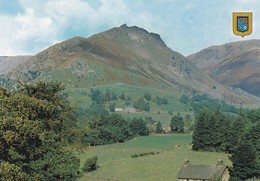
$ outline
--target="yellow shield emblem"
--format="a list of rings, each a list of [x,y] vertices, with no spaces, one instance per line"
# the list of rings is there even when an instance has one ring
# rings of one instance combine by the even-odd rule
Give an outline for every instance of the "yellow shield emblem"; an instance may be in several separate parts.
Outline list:
[[[250,12],[234,12],[233,15],[233,33],[236,35],[244,37],[244,36],[249,35],[251,34],[253,30],[252,21],[252,13]]]

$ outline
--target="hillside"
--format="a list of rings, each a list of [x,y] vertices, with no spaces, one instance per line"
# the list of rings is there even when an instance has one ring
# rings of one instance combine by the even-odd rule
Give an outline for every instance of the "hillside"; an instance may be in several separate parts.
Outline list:
[[[24,62],[30,58],[32,56],[0,56],[0,75],[2,74],[6,74],[8,73],[14,68],[20,64]]]
[[[189,56],[187,58],[193,62],[202,70],[212,78],[222,84],[228,86],[239,88],[252,94],[260,96],[260,40],[251,40],[247,41],[243,41],[230,43],[218,46],[213,46],[205,49],[199,52]]]
[[[30,81],[39,79],[44,80],[56,80],[64,82],[66,86],[76,91],[82,88],[114,86],[116,89],[120,86],[128,85],[134,87],[142,87],[146,89],[156,89],[159,91],[166,91],[173,95],[179,96],[185,92],[190,95],[191,92],[206,93],[215,98],[223,98],[233,103],[255,104],[259,103],[259,99],[253,96],[242,93],[235,93],[221,85],[207,76],[183,56],[177,52],[173,51],[167,47],[158,34],[150,33],[143,29],[135,26],[131,27],[122,24],[122,26],[94,35],[88,38],[76,37],[57,44],[39,53],[28,60],[11,71],[6,77],[10,78],[13,86],[17,85],[15,80]]]

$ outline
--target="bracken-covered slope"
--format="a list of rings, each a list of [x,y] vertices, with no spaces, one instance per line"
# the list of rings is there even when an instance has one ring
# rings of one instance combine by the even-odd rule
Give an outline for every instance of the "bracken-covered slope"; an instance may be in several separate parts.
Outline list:
[[[167,47],[158,34],[149,33],[145,30],[135,26],[131,27],[122,24],[122,26],[94,35],[88,38],[76,37],[55,45],[30,58],[29,60],[15,68],[7,77],[13,80],[18,78],[22,81],[30,81],[36,79],[63,81],[67,86],[76,88],[96,86],[116,85],[125,84],[142,87],[164,89],[171,89],[173,94],[181,89],[188,93],[193,91],[200,93],[206,93],[215,98],[224,98],[228,101],[236,103],[253,104],[259,103],[259,100],[253,96],[242,93],[235,93],[211,79],[203,73],[192,63],[183,56],[177,52],[173,51]]]
[[[205,49],[195,54],[189,56],[188,59],[193,62],[207,74],[212,78],[222,84],[236,88],[239,88],[252,94],[260,96],[260,40],[250,40],[244,41],[230,43],[218,46],[213,46]]]

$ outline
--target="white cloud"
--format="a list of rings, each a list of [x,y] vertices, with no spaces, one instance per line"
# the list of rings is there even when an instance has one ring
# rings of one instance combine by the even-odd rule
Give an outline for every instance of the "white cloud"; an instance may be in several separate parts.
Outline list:
[[[0,21],[2,25],[0,31],[0,37],[1,41],[0,48],[0,55],[33,54],[55,43],[73,36],[88,36],[125,23],[130,26],[135,25],[144,28],[149,31],[159,33],[168,45],[175,50],[182,52],[181,53],[188,54],[197,50],[213,44],[218,44],[239,39],[231,33],[231,13],[234,11],[253,11],[254,15],[254,33],[247,38],[260,38],[257,32],[260,28],[257,19],[260,19],[260,15],[258,11],[260,4],[258,0],[239,0],[235,2],[227,1],[223,0],[219,1],[188,0],[184,1],[180,0],[164,0],[166,1],[152,0],[149,5],[145,0],[136,0],[133,5],[133,0],[101,0],[97,3],[84,0],[20,0],[21,9],[24,9],[18,14],[7,16],[0,13]]]
[[[19,41],[18,43],[14,37],[15,35],[16,26],[17,27],[15,22],[11,17],[2,15],[1,17],[0,15],[0,21],[3,26],[1,26],[0,35],[0,41],[1,39],[0,48],[0,55],[12,55],[16,54],[17,51],[20,55],[20,53],[24,53],[20,50]]]
[[[1,15],[0,20],[5,26],[1,27],[0,34],[1,43],[0,46],[0,56],[7,55],[15,55],[30,54],[37,53],[37,51],[41,50],[46,47],[53,43],[56,38],[57,30],[53,25],[51,17],[46,16],[44,17],[36,17],[34,9],[28,7],[27,9],[26,7],[24,13],[19,13],[13,16],[9,16]]]
[[[42,17],[44,18],[39,17],[35,17],[34,12],[34,10],[30,8],[26,8],[26,13],[22,15],[20,14],[15,17],[14,20],[16,23],[17,29],[15,35],[17,40],[25,41],[29,39],[36,38],[44,38],[51,39],[55,38],[56,31],[54,27],[52,25],[52,19],[49,17]]]
[[[105,0],[101,0],[101,4],[102,4],[99,9],[98,7],[96,18],[97,17],[98,20],[107,22],[112,25],[116,25],[119,23],[121,23],[122,19],[127,18],[128,13],[128,9],[125,3],[121,0],[111,0],[109,1]]]
[[[145,28],[155,28],[156,26],[155,22],[151,16],[143,11],[137,14],[131,12],[123,0],[100,0],[100,4],[98,8],[91,7],[87,1],[79,0],[42,0],[38,1],[26,0],[20,0],[20,4],[24,11],[11,17],[5,17],[0,14],[1,22],[6,22],[7,26],[4,28],[0,29],[0,35],[2,42],[0,46],[0,55],[32,54],[36,53],[60,40],[63,40],[72,36],[78,36],[77,33],[81,33],[81,35],[86,36],[102,31],[101,28],[111,28],[115,26],[118,26],[124,23],[129,23],[133,25],[138,25]],[[11,31],[13,35],[9,35]]]

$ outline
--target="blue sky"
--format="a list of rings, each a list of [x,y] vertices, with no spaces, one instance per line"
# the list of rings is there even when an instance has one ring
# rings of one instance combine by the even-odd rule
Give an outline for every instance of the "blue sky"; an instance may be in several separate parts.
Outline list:
[[[135,25],[143,28],[151,32],[159,33],[168,47],[185,55],[189,55],[209,46],[222,44],[233,41],[237,41],[251,39],[260,39],[260,0],[237,0],[233,1],[223,0],[127,0],[0,0],[0,21],[1,25],[0,32],[0,56],[34,54],[54,44],[75,36],[80,36],[87,37],[114,27],[117,27],[125,23],[129,26]],[[253,12],[253,34],[243,38],[233,35],[232,30],[232,11],[249,11]]]

